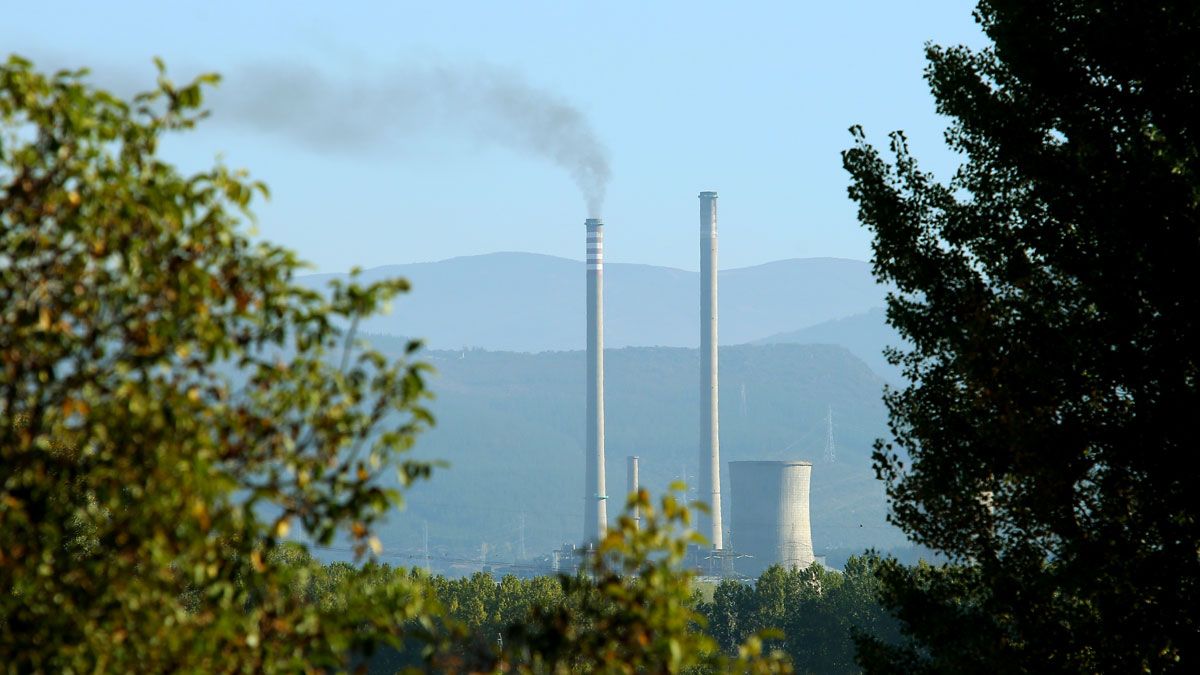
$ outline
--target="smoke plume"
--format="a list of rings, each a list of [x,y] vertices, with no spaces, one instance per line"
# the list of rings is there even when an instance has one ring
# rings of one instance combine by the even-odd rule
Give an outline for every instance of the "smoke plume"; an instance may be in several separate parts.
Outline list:
[[[551,93],[536,88],[514,73],[486,67],[461,68],[451,67],[403,68],[349,80],[329,78],[317,70],[291,64],[258,64],[230,72],[212,96],[213,121],[287,136],[321,152],[363,152],[387,150],[421,134],[441,132],[501,146],[549,161],[565,170],[580,188],[591,216],[599,216],[610,174],[608,154],[581,111]]]

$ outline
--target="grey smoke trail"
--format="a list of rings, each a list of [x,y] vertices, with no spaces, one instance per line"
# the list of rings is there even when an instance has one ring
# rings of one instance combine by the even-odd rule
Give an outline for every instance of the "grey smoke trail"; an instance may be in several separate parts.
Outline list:
[[[535,88],[517,75],[488,67],[457,68],[443,67],[393,69],[379,75],[346,80],[329,78],[314,69],[288,64],[256,64],[228,74],[212,97],[213,121],[287,136],[322,152],[358,153],[385,150],[417,135],[436,131],[468,137],[546,159],[565,170],[581,189],[590,215],[599,217],[610,173],[607,151],[579,110],[550,93]]]

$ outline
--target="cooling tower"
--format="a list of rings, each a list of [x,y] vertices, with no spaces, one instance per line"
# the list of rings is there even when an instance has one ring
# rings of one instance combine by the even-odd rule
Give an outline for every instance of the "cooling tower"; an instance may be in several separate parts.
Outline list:
[[[707,502],[711,510],[710,514],[699,514],[698,531],[708,537],[713,549],[723,549],[723,532],[721,516],[720,464],[719,449],[718,345],[717,214],[716,192],[700,192],[700,269],[701,281],[700,304],[701,324],[700,328],[701,398],[699,463],[699,498]]]
[[[587,334],[586,363],[587,375],[586,410],[586,451],[584,543],[594,542],[604,536],[607,524],[605,475],[603,329],[603,224],[600,219],[590,218],[585,221],[587,236]]]
[[[631,495],[639,490],[639,456],[627,456],[627,495]],[[640,509],[635,508],[631,514],[634,520],[635,526],[640,529]]]
[[[805,461],[739,461],[728,463],[732,494],[731,512],[732,526],[732,548],[739,554],[747,554],[752,557],[737,559],[738,572],[756,577],[772,564],[794,567],[807,568],[814,560],[810,523],[810,482],[812,463]]]

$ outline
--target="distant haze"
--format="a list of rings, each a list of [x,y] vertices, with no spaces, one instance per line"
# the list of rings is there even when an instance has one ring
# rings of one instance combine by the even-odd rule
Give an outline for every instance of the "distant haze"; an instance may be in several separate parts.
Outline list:
[[[493,544],[502,558],[511,559],[523,512],[528,515],[526,536],[529,549],[545,551],[580,536],[584,506],[581,495],[585,453],[584,398],[585,358],[582,351],[529,354],[458,350],[421,353],[436,369],[429,382],[438,397],[429,405],[439,424],[419,439],[414,457],[449,461],[449,471],[435,470],[434,480],[417,483],[406,495],[407,512],[386,524],[381,534],[389,548],[419,550],[423,543],[422,523],[427,521],[431,549],[473,556],[482,540]],[[813,539],[818,550],[884,548],[902,544],[904,535],[886,523],[887,504],[882,483],[875,479],[871,466],[872,442],[887,433],[886,413],[880,396],[884,382],[847,351],[836,346],[780,344],[722,347],[721,453],[723,461],[801,459],[814,461],[811,498]],[[657,494],[680,477],[694,485],[699,437],[699,357],[695,349],[628,348],[610,350],[606,357],[606,430],[608,486],[614,502],[624,495],[626,455],[640,455],[642,485]],[[825,460],[826,416],[832,410],[835,428],[836,462]],[[404,341],[376,338],[373,345],[391,355],[403,355]],[[727,517],[739,496],[729,490],[723,504]]]
[[[365,279],[403,276],[413,283],[413,292],[397,300],[391,314],[366,320],[362,328],[368,332],[425,338],[431,347],[445,349],[472,347],[529,352],[581,349],[584,345],[584,269],[581,261],[527,253],[498,253],[427,263],[396,265],[367,270]],[[883,305],[885,289],[874,282],[868,262],[833,258],[811,258],[786,260],[720,272],[720,344],[739,344],[857,314]],[[699,340],[699,273],[672,268],[634,264],[606,263],[605,338],[607,347],[644,346],[697,347]],[[301,281],[318,287],[335,274],[301,277]]]
[[[757,340],[756,344],[834,344],[842,346],[861,359],[876,373],[891,383],[903,383],[902,369],[889,363],[883,353],[886,347],[906,349],[910,347],[901,337],[897,331],[886,323],[886,311],[881,307],[875,307],[866,312],[825,322],[797,330],[779,333]]]

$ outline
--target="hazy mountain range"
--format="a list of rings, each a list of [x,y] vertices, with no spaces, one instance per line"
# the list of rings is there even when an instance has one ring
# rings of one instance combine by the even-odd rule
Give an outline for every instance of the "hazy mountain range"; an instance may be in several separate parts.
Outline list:
[[[583,349],[584,343],[585,265],[580,261],[528,253],[496,253],[434,262],[379,267],[363,272],[366,280],[400,275],[413,283],[412,293],[396,302],[392,314],[366,321],[362,329],[372,333],[422,337],[432,349],[480,348],[524,352]],[[866,312],[883,304],[885,289],[874,282],[868,263],[847,259],[811,258],[786,260],[720,272],[720,344],[730,345],[750,342]],[[699,273],[642,264],[605,263],[605,339],[607,347],[646,346],[697,347],[699,340]],[[336,274],[302,277],[304,283],[319,285]]]

